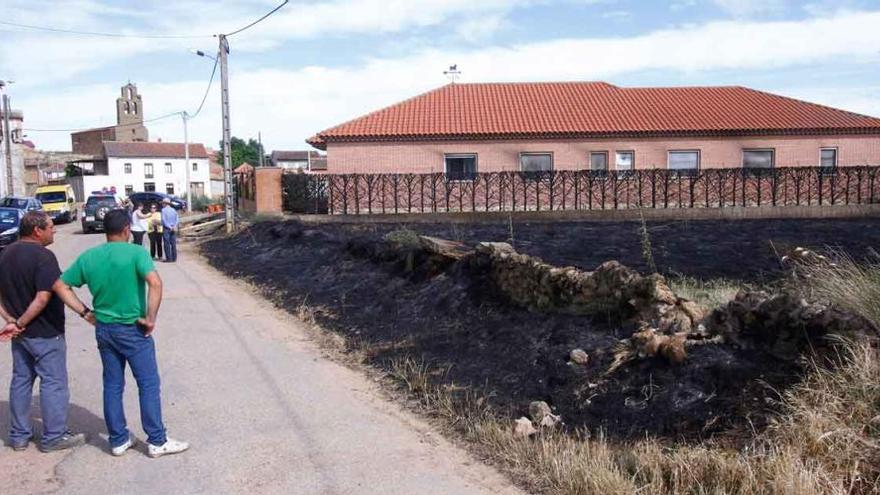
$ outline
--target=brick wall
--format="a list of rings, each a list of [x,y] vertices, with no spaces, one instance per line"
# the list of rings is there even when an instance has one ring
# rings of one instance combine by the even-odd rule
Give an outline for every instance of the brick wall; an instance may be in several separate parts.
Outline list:
[[[114,128],[104,128],[71,133],[72,152],[76,154],[80,154],[97,156],[103,154],[103,141],[113,141],[117,138]]]
[[[482,172],[499,171],[514,171],[519,169],[519,156],[521,152],[553,152],[555,169],[587,169],[590,151],[607,151],[609,155],[609,167],[614,169],[614,151],[634,151],[636,169],[666,168],[668,152],[674,150],[700,150],[702,168],[727,167],[741,167],[743,149],[774,149],[776,166],[815,166],[819,165],[820,147],[838,147],[838,164],[842,166],[853,165],[880,164],[880,136],[864,136],[769,137],[696,139],[666,138],[614,140],[553,140],[491,141],[355,143],[331,143],[327,145],[328,173],[440,172],[444,171],[444,153],[476,153],[478,157],[478,170]]]
[[[281,179],[283,171],[281,168],[271,167],[263,167],[255,169],[252,176],[248,180],[254,181],[254,194],[252,199],[246,197],[247,195],[239,192],[239,207],[246,211],[253,213],[274,214],[280,214],[282,211],[282,186]]]

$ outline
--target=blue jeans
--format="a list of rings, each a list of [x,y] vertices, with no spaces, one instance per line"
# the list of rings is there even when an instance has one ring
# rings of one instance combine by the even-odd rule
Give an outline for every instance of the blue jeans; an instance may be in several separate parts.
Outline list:
[[[175,262],[177,259],[177,251],[176,247],[177,239],[177,233],[166,226],[163,231],[164,249],[166,261]]]
[[[11,444],[23,444],[33,437],[33,429],[30,418],[30,413],[35,377],[40,377],[40,404],[43,423],[42,446],[49,446],[61,438],[68,430],[67,424],[69,400],[68,378],[66,364],[66,342],[63,336],[49,338],[30,338],[22,337],[14,339],[11,344],[13,367],[10,389],[10,413],[11,421],[9,439]]]
[[[128,362],[138,386],[141,421],[149,443],[157,446],[166,443],[166,431],[162,421],[160,390],[160,382],[153,338],[145,336],[135,324],[106,324],[98,322],[96,326],[96,338],[103,366],[103,391],[104,415],[111,447],[116,447],[125,443],[129,437],[123,405],[123,394],[125,383],[125,367]]]

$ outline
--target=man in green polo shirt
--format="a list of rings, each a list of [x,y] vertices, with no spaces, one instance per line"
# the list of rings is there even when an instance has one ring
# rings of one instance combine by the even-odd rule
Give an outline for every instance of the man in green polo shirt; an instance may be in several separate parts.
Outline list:
[[[128,432],[123,406],[123,395],[126,363],[130,366],[138,386],[142,425],[148,437],[148,456],[155,457],[182,452],[189,447],[187,443],[168,438],[162,419],[159,376],[152,334],[162,297],[162,282],[148,253],[141,247],[130,243],[130,218],[125,210],[113,210],[104,217],[104,224],[107,240],[105,244],[87,250],[66,270],[53,288],[62,300],[76,312],[84,307],[71,288],[87,285],[93,297],[97,343],[103,366],[103,391],[104,413],[112,454],[118,456],[126,452],[137,440]],[[149,287],[149,297],[145,290],[145,282]]]

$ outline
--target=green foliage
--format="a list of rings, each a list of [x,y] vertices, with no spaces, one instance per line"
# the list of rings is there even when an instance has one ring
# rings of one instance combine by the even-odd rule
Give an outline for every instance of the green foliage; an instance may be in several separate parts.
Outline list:
[[[260,143],[256,140],[251,138],[246,141],[237,137],[232,137],[230,142],[231,146],[231,165],[233,169],[246,162],[255,167],[258,167],[260,163],[261,148]],[[218,160],[222,165],[224,158],[222,140],[219,144]]]
[[[65,168],[65,173],[66,177],[74,177],[82,175],[82,169],[71,163],[68,163]]]

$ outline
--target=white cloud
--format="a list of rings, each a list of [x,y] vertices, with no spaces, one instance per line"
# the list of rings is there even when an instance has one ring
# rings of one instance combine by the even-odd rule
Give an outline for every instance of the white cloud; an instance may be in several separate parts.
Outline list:
[[[747,16],[756,14],[760,14],[780,12],[785,8],[784,0],[711,0],[715,5],[729,13],[738,16]]]
[[[464,74],[461,82],[547,80],[598,80],[644,70],[689,72],[728,69],[771,71],[778,68],[846,61],[855,62],[875,59],[875,47],[880,45],[880,12],[858,12],[828,18],[786,22],[712,22],[704,25],[663,30],[626,38],[596,39],[567,39],[457,51],[430,48],[401,58],[373,58],[348,67],[268,68],[238,72],[235,62],[231,67],[232,128],[235,135],[246,137],[262,132],[267,149],[305,147],[303,140],[317,131],[446,83],[442,72],[448,63],[457,63]],[[26,127],[51,127],[112,122],[116,84],[73,88],[18,99],[18,104],[25,109]],[[147,117],[185,108],[191,109],[204,92],[204,80],[172,83],[137,81],[144,96]],[[204,114],[191,124],[192,138],[215,146],[220,134],[216,86]],[[841,90],[824,94],[815,92],[816,101],[868,113],[880,114],[869,95]],[[150,124],[151,136],[178,141],[183,135],[178,121],[166,121]],[[33,134],[38,145],[49,148],[69,148],[68,135]],[[787,88],[774,88],[785,95]]]

